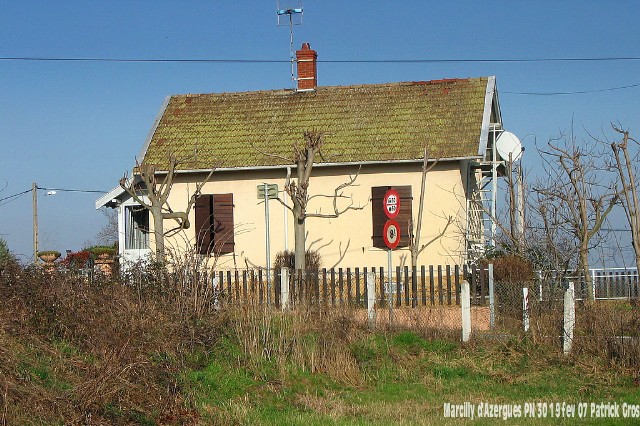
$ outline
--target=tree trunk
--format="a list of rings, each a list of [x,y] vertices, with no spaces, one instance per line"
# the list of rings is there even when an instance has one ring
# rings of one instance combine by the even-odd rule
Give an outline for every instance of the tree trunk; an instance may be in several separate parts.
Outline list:
[[[163,215],[162,211],[161,206],[152,206],[151,211],[154,223],[154,228],[153,235],[155,239],[155,249],[156,261],[161,262],[164,260],[164,249],[165,251],[164,240]]]
[[[295,266],[296,270],[301,270],[304,278],[304,274],[306,267],[306,250],[305,243],[306,237],[305,232],[305,219],[296,217],[295,220],[294,230],[295,240]]]
[[[579,268],[581,273],[584,277],[585,283],[587,287],[587,292],[589,301],[595,300],[595,296],[592,279],[589,268],[588,252],[588,248],[585,242],[580,248],[579,257]]]
[[[636,272],[640,274],[640,252],[636,247],[636,260],[635,258],[636,264]],[[635,284],[635,298],[640,298],[640,279],[636,279]]]

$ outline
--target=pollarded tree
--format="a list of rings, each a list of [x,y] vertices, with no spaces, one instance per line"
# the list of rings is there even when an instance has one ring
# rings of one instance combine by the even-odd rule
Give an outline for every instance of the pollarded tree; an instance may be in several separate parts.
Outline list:
[[[168,199],[175,180],[176,171],[181,164],[192,160],[178,160],[174,155],[170,155],[167,170],[162,172],[163,175],[161,179],[155,165],[145,163],[139,164],[137,161],[133,174],[138,179],[129,179],[126,174],[120,181],[120,186],[137,202],[151,213],[154,224],[153,234],[155,239],[155,250],[156,260],[162,262],[165,254],[165,236],[186,229],[190,228],[189,213],[201,192],[203,185],[207,183],[213,172],[213,168],[204,180],[196,184],[195,190],[189,199],[186,208],[181,211],[174,211],[169,204]],[[174,220],[176,225],[168,230],[164,229],[164,220]]]
[[[285,182],[285,190],[292,201],[292,207],[280,200],[292,213],[294,221],[295,257],[295,267],[304,272],[305,268],[306,238],[306,218],[336,218],[350,210],[361,210],[366,206],[354,206],[350,197],[343,196],[343,189],[354,185],[359,172],[349,177],[348,181],[335,188],[332,195],[323,194],[310,196],[309,192],[310,180],[313,168],[317,158],[321,155],[321,150],[324,144],[324,133],[313,131],[305,131],[303,135],[303,144],[294,144],[292,157],[288,158],[260,151],[264,155],[281,159],[295,166],[295,178],[290,177],[292,173],[288,172]],[[328,198],[332,199],[333,213],[312,213],[308,211],[309,201],[314,198]],[[338,200],[350,198],[350,203],[345,206],[338,206]]]

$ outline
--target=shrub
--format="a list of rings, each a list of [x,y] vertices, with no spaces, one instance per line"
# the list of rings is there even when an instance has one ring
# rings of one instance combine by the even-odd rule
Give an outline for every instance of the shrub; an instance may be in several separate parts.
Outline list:
[[[67,255],[61,262],[62,265],[71,268],[79,269],[87,267],[88,264],[91,257],[91,253],[86,250],[81,251],[69,253]]]
[[[94,246],[89,248],[88,248],[84,251],[87,251],[91,253],[96,256],[99,256],[103,254],[107,254],[112,255],[116,253],[118,251],[112,246]]]
[[[295,253],[292,251],[282,251],[277,253],[274,261],[273,268],[277,271],[284,267],[294,270],[296,269],[295,264]],[[317,251],[311,250],[307,250],[305,256],[305,269],[310,272],[318,272],[322,263],[321,255]]]
[[[62,254],[58,251],[54,250],[48,250],[44,251],[38,251],[37,254],[39,256],[54,255],[57,257],[58,257]]]
[[[530,261],[519,256],[510,254],[497,257],[493,260],[493,267],[494,279],[503,283],[518,284],[528,283],[535,278],[533,266]]]
[[[8,245],[4,239],[0,238],[0,271],[4,270],[10,264],[16,262],[16,258],[9,250]]]

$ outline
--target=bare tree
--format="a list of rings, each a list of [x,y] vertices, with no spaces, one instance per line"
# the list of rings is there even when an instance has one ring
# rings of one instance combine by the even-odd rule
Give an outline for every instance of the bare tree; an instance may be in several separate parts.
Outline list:
[[[172,154],[169,159],[168,169],[162,178],[158,177],[155,165],[144,163],[140,165],[137,161],[134,171],[134,175],[139,178],[139,184],[137,179],[128,179],[127,175],[120,179],[120,185],[133,199],[150,212],[154,223],[153,234],[155,238],[155,252],[157,261],[163,261],[165,252],[165,236],[189,228],[190,224],[188,217],[190,211],[201,192],[202,187],[206,184],[213,172],[213,168],[204,180],[196,184],[195,190],[189,199],[186,208],[182,211],[175,211],[170,207],[168,200],[175,178],[176,171],[179,165],[193,159],[179,160]],[[166,231],[164,227],[164,220],[172,220],[176,221],[176,226]]]
[[[592,146],[578,147],[573,136],[562,146],[554,141],[549,142],[547,151],[540,150],[544,163],[545,178],[533,190],[538,194],[544,216],[554,218],[556,228],[564,229],[572,235],[577,245],[578,269],[586,281],[589,297],[592,301],[595,297],[589,272],[589,250],[595,246],[594,238],[600,231],[605,219],[616,203],[618,198],[616,190],[606,183],[603,176],[604,166],[598,161],[602,156]],[[547,214],[553,209],[553,215]]]
[[[107,219],[107,223],[102,227],[96,236],[96,243],[102,245],[109,246],[113,245],[118,242],[118,220],[117,211],[113,209],[102,208],[101,211]]]
[[[345,207],[338,207],[338,200],[349,198],[343,195],[343,189],[354,185],[359,173],[349,176],[349,180],[335,188],[332,195],[325,194],[309,196],[310,177],[317,157],[322,156],[321,151],[324,144],[324,133],[313,131],[304,131],[304,144],[293,144],[293,158],[284,157],[257,150],[263,154],[284,160],[295,165],[296,178],[292,178],[289,170],[285,182],[285,190],[294,204],[290,206],[279,199],[277,199],[291,211],[294,219],[295,257],[296,268],[304,272],[305,268],[306,236],[306,219],[311,217],[320,218],[335,218],[350,210],[361,210],[366,206],[354,206],[352,201]],[[332,198],[333,212],[325,214],[308,212],[308,204],[312,198]]]
[[[417,221],[414,233],[414,225],[412,220],[409,226],[410,243],[411,263],[412,269],[417,267],[417,260],[420,253],[425,249],[444,235],[453,221],[453,216],[447,216],[447,222],[442,230],[433,238],[426,243],[421,245],[420,243],[422,227],[422,222],[424,207],[424,201],[426,190],[426,180],[428,172],[432,170],[438,163],[440,159],[436,158],[429,166],[429,153],[427,148],[425,147],[424,152],[421,178],[420,199],[418,209]]]
[[[640,155],[639,151],[632,152],[629,148],[629,142],[639,145],[637,141],[629,136],[629,132],[612,125],[614,131],[622,135],[622,142],[611,142],[611,148],[613,152],[615,161],[614,167],[617,171],[620,179],[619,193],[621,194],[621,203],[626,215],[630,228],[631,238],[635,256],[636,267],[640,272],[640,204],[638,196],[637,187],[639,183],[637,179],[637,166]],[[640,286],[640,282],[635,285]],[[636,291],[640,290],[638,287]]]

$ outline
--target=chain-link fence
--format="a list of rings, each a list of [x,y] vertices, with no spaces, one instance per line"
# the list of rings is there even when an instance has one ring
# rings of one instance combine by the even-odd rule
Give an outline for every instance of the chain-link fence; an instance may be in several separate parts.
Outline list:
[[[337,310],[355,320],[378,328],[407,328],[420,330],[423,334],[460,339],[464,318],[462,283],[469,284],[469,313],[471,333],[479,337],[499,338],[528,335],[536,342],[543,342],[562,348],[569,344],[571,350],[604,351],[627,362],[637,358],[639,343],[638,329],[640,314],[633,298],[620,298],[615,300],[588,302],[586,281],[567,276],[561,277],[553,274],[539,275],[533,280],[516,282],[493,280],[492,267],[461,267],[453,265],[442,266],[397,267],[390,271],[383,267],[343,268],[306,271],[276,270],[221,271],[216,274],[213,284],[220,296],[220,304],[253,304],[269,306],[276,310]],[[603,274],[596,275],[600,281],[594,281],[596,296],[604,292],[633,294],[638,277],[617,271],[615,276]],[[567,328],[567,292],[570,286],[572,306],[571,328]]]

